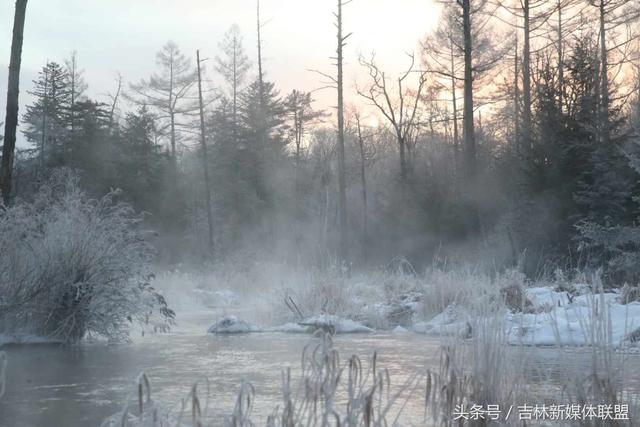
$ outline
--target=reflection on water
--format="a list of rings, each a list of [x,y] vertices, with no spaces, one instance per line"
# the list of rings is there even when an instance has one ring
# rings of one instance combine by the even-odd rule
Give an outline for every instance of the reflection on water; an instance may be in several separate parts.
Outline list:
[[[210,382],[210,411],[217,421],[232,410],[241,379],[249,380],[256,388],[254,413],[266,416],[280,401],[281,370],[291,366],[294,376],[299,370],[301,352],[311,339],[305,335],[271,333],[229,336],[216,336],[200,333],[207,328],[202,327],[170,335],[141,338],[131,345],[107,346],[100,344],[73,347],[47,346],[18,346],[6,348],[10,365],[6,395],[0,401],[0,426],[14,427],[45,426],[96,426],[107,416],[119,410],[133,391],[132,382],[143,369],[151,380],[153,399],[177,405],[195,381],[204,384],[205,376]],[[393,385],[400,386],[415,370],[437,367],[439,362],[439,340],[435,338],[411,334],[380,333],[367,335],[343,335],[336,337],[335,344],[344,360],[353,353],[367,360],[376,349],[379,353],[379,365],[389,369]],[[575,368],[586,365],[589,355],[584,352],[565,353],[551,349],[533,349],[527,349],[530,362],[527,370],[530,383],[539,385],[540,392],[575,375]],[[420,398],[406,408],[409,419],[419,419],[423,415]],[[638,359],[634,357],[630,362],[640,367]]]
[[[196,335],[177,335],[146,338],[129,345],[116,346],[88,345],[71,348],[55,346],[29,346],[11,347],[7,349],[10,362],[7,394],[0,401],[0,426],[81,426],[98,425],[103,418],[119,410],[131,391],[134,379],[143,369],[150,378],[153,396],[157,400],[174,404],[186,396],[192,383],[208,378],[210,382],[210,408],[214,416],[228,415],[232,408],[241,379],[249,380],[256,387],[256,414],[268,413],[279,402],[282,369],[292,367],[292,375],[297,372],[303,348],[310,342],[308,335],[262,334],[228,336]],[[352,353],[368,357],[376,348],[380,351],[379,364],[390,369],[393,382],[399,384],[419,367],[437,362],[437,342],[423,337],[412,337],[415,341],[389,334],[366,336],[341,335],[334,341],[343,358]]]

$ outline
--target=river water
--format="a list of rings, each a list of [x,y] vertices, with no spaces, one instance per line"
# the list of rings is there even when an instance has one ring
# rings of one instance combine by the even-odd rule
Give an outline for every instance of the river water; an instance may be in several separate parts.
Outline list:
[[[125,402],[136,397],[133,381],[144,370],[150,381],[154,400],[176,406],[188,393],[193,382],[201,382],[201,390],[205,389],[205,377],[209,380],[209,412],[216,425],[231,412],[242,380],[249,380],[256,389],[254,413],[265,416],[279,403],[282,370],[290,366],[294,375],[299,370],[301,353],[311,338],[302,334],[265,333],[219,336],[205,333],[206,327],[216,319],[211,313],[197,313],[181,324],[170,334],[138,338],[126,345],[85,344],[69,347],[49,345],[10,346],[2,350],[7,352],[9,363],[6,394],[0,401],[0,427],[64,427],[97,426],[108,416],[120,410]],[[440,359],[438,338],[413,334],[384,332],[386,333],[338,335],[334,342],[343,360],[354,353],[366,360],[377,350],[379,366],[389,369],[392,383],[398,386],[417,370],[437,367]],[[541,390],[557,388],[588,362],[588,353],[579,351],[568,353],[553,349],[531,349],[527,350],[529,363],[527,379]],[[416,398],[405,408],[406,422],[417,425],[423,413],[422,399]],[[635,355],[630,361],[634,366],[628,372],[637,373],[640,362]],[[636,377],[628,388],[634,395],[640,389]]]

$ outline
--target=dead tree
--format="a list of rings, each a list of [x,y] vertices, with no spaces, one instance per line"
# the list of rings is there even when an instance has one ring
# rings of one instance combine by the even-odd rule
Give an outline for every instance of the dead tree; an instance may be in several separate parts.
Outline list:
[[[111,105],[109,113],[109,130],[113,129],[115,113],[119,99],[122,88],[122,83],[123,79],[121,74],[118,71],[116,81],[117,82],[115,94],[111,95],[111,94],[108,95],[111,101]]]
[[[206,141],[205,136],[205,128],[204,107],[202,89],[201,61],[198,49],[196,52],[197,67],[198,87],[199,110],[200,122],[200,142],[203,166],[205,189],[205,196],[207,212],[208,238],[209,251],[213,255],[215,249],[214,242],[214,236],[211,195],[209,172],[209,166]]]
[[[363,260],[366,264],[368,255],[368,207],[367,184],[366,174],[367,152],[365,145],[365,139],[369,137],[363,133],[363,126],[361,122],[361,117],[360,113],[357,109],[353,115],[355,120],[357,141],[358,145],[358,151],[360,158],[360,172],[361,190],[363,202],[362,221],[363,221],[362,242],[362,250]]]
[[[599,45],[600,63],[598,111],[598,132],[600,141],[606,145],[610,139],[610,114],[609,71],[612,65],[609,59],[609,51],[615,49],[619,49],[630,42],[634,38],[631,38],[621,43],[617,43],[615,47],[609,47],[609,35],[618,27],[629,24],[640,17],[640,5],[638,5],[637,0],[588,0],[590,4],[597,8],[597,17],[599,29]]]
[[[0,175],[0,189],[5,204],[9,203],[11,191],[13,166],[15,152],[16,134],[18,122],[19,96],[19,79],[23,41],[24,25],[26,13],[27,0],[16,0],[10,61],[9,68],[7,99],[4,139],[2,155],[2,161]]]
[[[426,73],[421,71],[415,71],[415,60],[414,55],[409,55],[411,61],[409,67],[396,78],[390,79],[383,70],[381,70],[375,62],[375,56],[373,55],[367,60],[360,56],[360,64],[366,68],[370,77],[370,81],[366,89],[357,88],[358,94],[372,104],[392,126],[398,146],[400,161],[400,178],[403,189],[407,183],[408,177],[407,146],[410,142],[409,137],[418,123],[419,100],[426,82]],[[418,77],[417,85],[415,89],[408,88],[409,77],[417,73]]]
[[[133,84],[129,86],[133,93],[127,97],[137,104],[149,106],[156,110],[158,119],[169,121],[163,128],[168,128],[170,140],[171,154],[174,166],[177,161],[177,130],[180,125],[179,117],[191,114],[197,110],[197,105],[194,105],[190,96],[191,89],[196,82],[197,74],[192,68],[190,62],[173,42],[168,42],[156,56],[157,65],[161,67],[161,73],[152,75],[147,81],[143,80],[138,84]]]
[[[312,70],[328,80],[322,88],[331,88],[337,90],[337,123],[338,177],[339,195],[338,200],[339,222],[339,234],[338,261],[341,267],[349,271],[348,225],[346,187],[345,139],[344,101],[343,50],[347,39],[353,33],[343,34],[343,7],[354,0],[338,0],[337,11],[334,15],[336,19],[335,25],[337,30],[337,42],[336,57],[330,58],[336,60],[337,76],[336,76],[316,70]]]
[[[337,56],[336,60],[337,72],[337,93],[338,143],[339,177],[339,211],[340,231],[339,260],[342,267],[349,269],[348,225],[347,208],[346,185],[345,144],[344,113],[343,76],[343,49],[346,44],[346,39],[352,34],[343,35],[343,16],[342,12],[343,6],[351,2],[352,0],[346,1],[338,0],[338,4],[336,17],[337,37]]]

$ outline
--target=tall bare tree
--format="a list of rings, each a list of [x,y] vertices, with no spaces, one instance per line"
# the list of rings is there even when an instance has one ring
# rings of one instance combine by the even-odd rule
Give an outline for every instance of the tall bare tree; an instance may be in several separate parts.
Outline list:
[[[223,39],[219,45],[223,55],[215,56],[215,69],[221,74],[227,85],[228,94],[232,102],[233,135],[236,136],[238,124],[238,100],[250,66],[249,60],[244,50],[242,43],[242,36],[238,24],[233,24],[224,35]]]
[[[500,1],[497,3],[516,18],[514,26],[516,30],[516,34],[522,29],[522,42],[523,40],[521,63],[522,79],[521,97],[522,103],[522,123],[519,127],[521,135],[517,135],[519,141],[519,145],[525,153],[531,152],[533,143],[532,100],[532,80],[531,69],[532,41],[537,30],[544,26],[559,5],[551,3],[545,0],[515,0],[514,4],[509,5]],[[521,77],[516,73],[516,80]]]
[[[6,113],[3,143],[1,171],[0,172],[0,189],[5,204],[9,203],[11,192],[13,165],[15,152],[16,134],[18,122],[19,96],[19,80],[23,41],[24,27],[26,12],[27,0],[16,0],[9,70]]]
[[[358,88],[357,93],[371,103],[383,116],[393,128],[398,146],[400,159],[400,176],[403,187],[407,184],[409,167],[407,160],[407,145],[411,143],[410,136],[418,125],[419,115],[419,103],[426,80],[426,73],[422,71],[415,72],[415,56],[410,54],[410,64],[406,70],[397,77],[389,78],[385,72],[376,64],[374,55],[369,59],[360,56],[360,63],[367,69],[370,79],[366,89]],[[417,75],[416,89],[409,87],[409,77]]]
[[[372,154],[366,141],[372,135],[365,134],[360,111],[356,109],[353,113],[353,118],[355,122],[355,129],[358,153],[360,158],[360,171],[361,191],[363,204],[362,219],[363,223],[362,238],[362,253],[364,262],[366,263],[368,258],[368,240],[369,230],[368,221],[369,217],[368,208],[367,179],[366,172],[367,162],[371,160],[373,154]]]
[[[191,91],[197,79],[197,72],[193,68],[189,60],[180,50],[176,44],[169,41],[156,56],[156,63],[161,69],[160,74],[154,74],[147,80],[143,80],[139,83],[130,85],[131,93],[128,97],[138,105],[145,105],[153,108],[156,112],[157,119],[168,122],[159,130],[164,131],[168,128],[172,158],[175,164],[177,160],[177,131],[181,125],[180,118],[195,112],[198,107],[191,96]]]
[[[609,73],[611,65],[609,57],[610,50],[618,49],[622,46],[628,44],[635,36],[618,43],[614,46],[609,46],[609,39],[611,35],[617,28],[637,20],[640,16],[640,4],[635,0],[588,0],[589,3],[597,9],[597,17],[599,32],[599,46],[600,62],[598,112],[598,132],[600,141],[606,145],[610,139],[610,78]]]
[[[122,85],[123,81],[122,75],[118,72],[116,76],[116,91],[112,94],[108,94],[108,98],[110,99],[109,122],[109,129],[113,129],[113,126],[115,122],[115,115],[116,109],[118,105],[119,100],[122,89]]]
[[[474,96],[474,85],[478,85],[489,78],[491,74],[510,46],[509,39],[501,34],[497,36],[491,22],[495,8],[488,10],[490,5],[489,0],[468,1],[464,0],[451,0],[445,3],[439,27],[433,35],[425,39],[422,44],[422,59],[424,71],[440,79],[443,86],[450,86],[452,100],[455,104],[453,115],[454,121],[454,144],[457,139],[459,100],[456,91],[461,83],[463,87],[462,129],[463,173],[469,178],[475,174],[476,160],[474,112],[477,105]]]
[[[473,45],[471,28],[472,24],[472,8],[470,0],[457,0],[462,9],[463,26],[464,74],[464,113],[463,120],[464,152],[465,170],[470,182],[476,176],[476,143],[475,138],[474,115],[473,78],[473,53],[472,49]]]
[[[459,107],[458,90],[463,79],[462,74],[463,64],[461,31],[459,31],[458,12],[455,8],[449,6],[444,8],[439,24],[435,32],[427,36],[421,43],[421,53],[422,65],[426,72],[433,75],[434,79],[441,81],[443,87],[449,86],[452,111],[451,118],[453,125],[453,142],[455,153],[459,151],[460,138],[459,121]]]
[[[199,113],[200,123],[200,136],[201,158],[203,165],[203,169],[205,188],[205,196],[207,213],[208,236],[209,252],[213,255],[215,249],[214,240],[213,219],[211,197],[211,190],[209,174],[209,165],[207,148],[205,130],[204,103],[203,100],[202,83],[201,62],[199,50],[196,51],[198,86]]]
[[[343,64],[343,49],[346,44],[346,40],[352,33],[344,35],[343,30],[343,6],[353,1],[338,0],[336,17],[337,37],[337,56],[336,60],[337,72],[337,101],[338,135],[339,185],[339,209],[340,231],[339,259],[343,267],[349,268],[348,224],[347,209],[346,184],[345,144],[344,103],[343,85],[344,87]]]

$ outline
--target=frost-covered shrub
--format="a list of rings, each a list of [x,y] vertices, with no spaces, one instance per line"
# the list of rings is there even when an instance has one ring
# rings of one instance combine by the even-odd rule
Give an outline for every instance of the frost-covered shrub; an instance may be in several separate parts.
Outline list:
[[[98,200],[91,200],[79,189],[77,177],[72,172],[62,171],[54,175],[50,182],[42,186],[31,202],[19,202],[0,213],[0,333],[42,335],[70,342],[76,341],[87,335],[97,335],[112,339],[127,338],[130,324],[148,322],[156,311],[164,321],[171,321],[173,316],[164,299],[151,285],[147,267],[152,255],[152,248],[145,240],[144,232],[140,227],[140,219],[130,206],[117,200],[117,192],[112,192]]]

